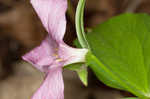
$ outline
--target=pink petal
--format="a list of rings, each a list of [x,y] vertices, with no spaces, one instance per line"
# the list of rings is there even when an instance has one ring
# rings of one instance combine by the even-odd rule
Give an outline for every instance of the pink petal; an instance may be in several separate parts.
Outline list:
[[[51,35],[53,39],[54,39],[59,42],[62,42],[66,27],[66,22],[65,15],[67,7],[67,0],[31,0],[31,2],[33,6],[41,20],[44,26],[49,33],[49,35]]]
[[[64,65],[73,64],[74,63],[85,62],[85,57],[88,51],[88,49],[79,49],[70,47],[67,45],[63,43],[59,45],[59,55],[64,61]]]
[[[48,35],[45,40],[41,43],[41,45],[35,48],[31,51],[23,56],[23,59],[27,61],[32,64],[38,69],[44,72],[45,72],[46,69],[47,71],[46,67],[48,67],[53,63],[54,59],[55,58],[53,54],[56,53],[56,49],[58,46],[56,42],[52,40]]]
[[[64,99],[64,86],[62,74],[62,69],[60,68],[52,68],[54,69],[50,69],[48,74],[47,74],[46,78],[44,82],[38,90],[33,96],[32,99]]]

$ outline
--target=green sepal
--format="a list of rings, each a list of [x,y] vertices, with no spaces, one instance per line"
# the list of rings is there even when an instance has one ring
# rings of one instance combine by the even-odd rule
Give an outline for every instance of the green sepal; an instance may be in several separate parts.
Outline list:
[[[69,70],[74,71],[78,74],[78,76],[83,84],[86,86],[88,85],[88,75],[87,66],[85,64],[81,63],[75,63],[77,64],[73,64],[65,66],[64,68]]]

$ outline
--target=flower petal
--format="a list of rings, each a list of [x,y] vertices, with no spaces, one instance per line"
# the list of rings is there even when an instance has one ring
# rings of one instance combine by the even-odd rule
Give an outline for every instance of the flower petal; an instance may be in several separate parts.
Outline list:
[[[60,68],[52,68],[54,69],[50,69],[50,71],[48,73],[44,82],[38,90],[33,96],[32,99],[64,99],[64,86],[62,74],[62,69]]]
[[[75,63],[84,62],[85,62],[85,55],[87,54],[88,50],[89,49],[79,49],[70,47],[67,45],[63,43],[59,45],[59,56],[65,61],[64,65],[67,65]]]
[[[23,56],[23,59],[27,61],[37,68],[38,69],[42,71],[43,72],[45,72],[45,68],[44,67],[50,66],[53,62],[54,58],[55,58],[53,54],[56,53],[56,49],[58,45],[57,44],[56,42],[52,40],[48,35],[45,40],[41,43],[41,45],[35,48],[31,51]]]
[[[63,41],[63,37],[65,32],[66,26],[66,22],[65,15],[67,7],[67,0],[31,0],[31,2],[33,6],[41,20],[43,24],[47,31],[48,31],[49,35],[51,35],[56,41],[61,42]]]

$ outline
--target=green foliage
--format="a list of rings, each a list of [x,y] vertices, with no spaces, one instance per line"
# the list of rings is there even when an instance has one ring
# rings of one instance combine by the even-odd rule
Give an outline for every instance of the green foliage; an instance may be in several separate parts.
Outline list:
[[[139,99],[135,97],[129,97],[127,98],[121,98],[124,99]]]
[[[129,14],[124,14],[120,16],[115,17],[102,24],[97,26],[96,28],[92,29],[92,32],[87,34],[87,39],[91,49],[91,52],[88,53],[86,57],[87,65],[89,65],[91,69],[95,72],[96,76],[107,85],[116,88],[123,90],[129,91],[137,96],[141,99],[146,99],[150,98],[150,16],[149,16],[145,14],[131,14],[127,13]]]

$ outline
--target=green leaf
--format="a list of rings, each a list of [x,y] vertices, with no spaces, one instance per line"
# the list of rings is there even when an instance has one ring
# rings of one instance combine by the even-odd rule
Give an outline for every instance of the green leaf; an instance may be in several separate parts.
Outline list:
[[[99,79],[109,86],[120,89],[128,91],[138,96],[142,99],[150,98],[150,45],[150,16],[146,14],[131,14],[127,13],[129,14],[124,14],[113,18],[102,24],[93,29],[91,33],[88,33],[87,38],[89,44],[91,48],[91,53],[89,53],[86,57],[87,65],[90,65],[90,67],[95,73]]]
[[[77,8],[75,20],[76,28],[77,36],[80,43],[83,48],[88,48],[89,50],[89,47],[88,43],[86,39],[84,28],[83,17],[84,17],[84,13],[85,1],[87,0],[79,0],[79,2]]]
[[[114,75],[109,69],[107,69],[103,63],[100,63],[102,62],[97,59],[99,58],[96,58],[90,51],[86,56],[87,66],[88,64],[91,69],[92,67],[92,69],[95,73],[98,78],[99,79],[105,83],[107,85],[111,87],[121,89],[126,89],[124,88],[118,83],[119,79],[119,78]]]
[[[87,66],[86,65],[81,63],[76,63],[78,64],[72,64],[64,67],[64,68],[69,70],[76,71],[80,79],[85,86],[89,85],[88,84],[88,75]]]

